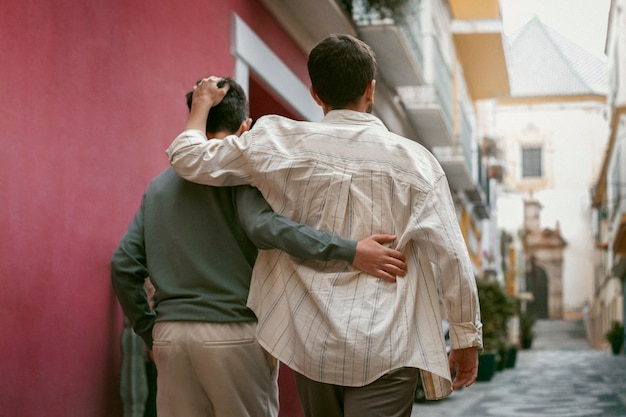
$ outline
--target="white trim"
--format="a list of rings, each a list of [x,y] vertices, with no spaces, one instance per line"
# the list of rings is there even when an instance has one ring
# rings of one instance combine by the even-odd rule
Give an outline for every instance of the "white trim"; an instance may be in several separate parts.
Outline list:
[[[249,68],[247,64],[242,60],[236,57],[235,58],[235,68],[233,78],[243,89],[249,98]]]
[[[240,17],[233,13],[231,21],[231,52],[235,59],[235,70],[234,79],[248,90],[248,84],[249,70],[257,75],[304,119],[311,121],[321,120],[323,114],[321,109],[310,96],[309,89],[288,67],[251,29]]]

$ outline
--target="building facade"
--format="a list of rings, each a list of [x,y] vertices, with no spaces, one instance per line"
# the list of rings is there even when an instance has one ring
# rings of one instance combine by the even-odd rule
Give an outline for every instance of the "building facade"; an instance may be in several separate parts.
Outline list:
[[[609,347],[604,335],[614,320],[623,323],[626,316],[624,298],[626,286],[626,149],[626,75],[623,70],[626,63],[626,1],[614,0],[611,4],[606,44],[606,52],[608,59],[608,77],[609,85],[608,100],[610,119],[610,130],[609,139],[600,174],[593,190],[593,215],[595,252],[593,281],[594,295],[589,312],[589,324],[593,345],[598,348]]]
[[[532,303],[544,302],[539,311],[542,318],[580,319],[592,297],[593,251],[589,189],[600,170],[608,133],[606,113],[606,79],[604,63],[534,18],[509,38],[510,97],[500,97],[493,105],[493,129],[503,170],[503,181],[498,190],[497,203],[499,227],[520,241],[517,272],[517,290]],[[546,285],[530,286],[531,278],[545,275]],[[534,207],[531,220],[527,210]]]

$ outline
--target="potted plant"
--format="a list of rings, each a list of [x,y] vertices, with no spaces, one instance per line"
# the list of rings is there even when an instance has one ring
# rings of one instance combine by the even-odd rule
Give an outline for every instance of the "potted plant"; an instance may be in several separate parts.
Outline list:
[[[610,343],[613,354],[618,355],[622,348],[624,341],[624,328],[623,324],[618,321],[613,320],[611,328],[605,333],[605,339]]]
[[[506,358],[505,364],[505,368],[514,368],[516,363],[518,348],[516,345],[511,344],[508,348]]]
[[[514,368],[516,363],[519,346],[519,342],[515,343],[507,339],[503,345],[501,346],[500,353],[501,362],[498,368],[500,370]],[[509,320],[514,319],[519,326],[521,311],[521,305],[520,300],[514,297],[508,297],[512,314],[507,314]]]
[[[523,313],[524,314],[520,314],[520,333],[521,349],[530,349],[532,345],[534,338],[534,334],[533,327],[537,319],[534,316]]]
[[[360,18],[370,17],[374,16],[380,19],[391,18],[396,22],[402,22],[406,16],[406,7],[409,3],[410,0],[364,0],[357,3],[361,8],[361,13],[365,14]],[[339,0],[351,18],[355,9],[354,4],[354,0]]]
[[[479,358],[478,381],[489,381],[493,376],[498,366],[498,362],[502,360],[500,353],[507,345],[507,322],[513,313],[513,304],[510,297],[507,296],[502,287],[498,282],[482,278],[478,278],[477,284],[481,313],[481,320],[483,324],[483,353]]]

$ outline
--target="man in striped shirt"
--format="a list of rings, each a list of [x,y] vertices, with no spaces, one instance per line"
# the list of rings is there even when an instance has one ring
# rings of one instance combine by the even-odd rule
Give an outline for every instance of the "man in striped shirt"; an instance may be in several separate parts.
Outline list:
[[[294,371],[299,394],[306,416],[410,416],[417,378],[421,375],[427,398],[443,398],[457,388],[471,385],[476,378],[478,349],[482,348],[482,327],[472,266],[460,231],[445,174],[436,159],[422,145],[389,132],[379,119],[370,114],[374,100],[376,61],[370,47],[349,35],[330,35],[311,51],[308,62],[312,96],[326,114],[320,123],[298,122],[277,116],[261,117],[251,131],[239,137],[207,140],[202,129],[205,110],[219,102],[225,91],[217,87],[218,77],[205,78],[197,87],[187,126],[167,150],[176,173],[189,180],[212,185],[233,185],[247,183],[258,188],[275,211],[299,222],[352,239],[383,232],[398,235],[395,248],[405,253],[408,273],[394,283],[372,278],[345,264],[297,259],[277,250],[261,251],[255,265],[248,303],[259,319],[257,333],[260,344]],[[450,322],[451,354],[447,357],[441,325],[443,315]],[[451,369],[457,373],[451,382]]]

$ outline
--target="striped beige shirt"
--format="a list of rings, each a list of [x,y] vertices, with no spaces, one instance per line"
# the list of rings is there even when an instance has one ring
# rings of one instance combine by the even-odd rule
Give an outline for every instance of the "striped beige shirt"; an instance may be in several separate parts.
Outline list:
[[[216,186],[248,183],[258,188],[275,211],[296,221],[355,240],[377,233],[389,233],[399,235],[395,245],[407,258],[408,274],[390,283],[362,273],[344,262],[323,262],[298,259],[278,250],[260,251],[254,270],[247,304],[258,315],[258,340],[269,352],[291,368],[313,380],[345,386],[362,386],[399,367],[423,368],[422,375],[429,398],[443,398],[451,392],[450,376],[442,331],[442,314],[450,321],[451,348],[482,347],[481,327],[477,293],[472,267],[458,223],[446,178],[437,160],[421,145],[392,133],[374,115],[346,110],[336,110],[328,113],[321,123],[297,122],[277,116],[262,117],[251,131],[239,137],[230,136],[223,140],[207,140],[203,132],[190,130],[179,135],[167,151],[174,169],[187,180]]]

